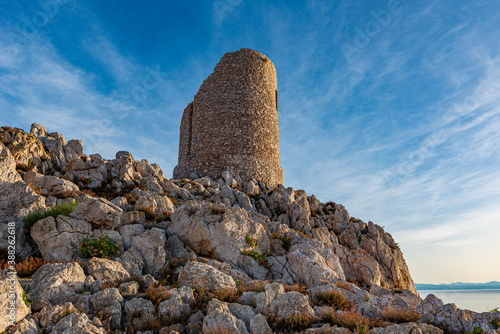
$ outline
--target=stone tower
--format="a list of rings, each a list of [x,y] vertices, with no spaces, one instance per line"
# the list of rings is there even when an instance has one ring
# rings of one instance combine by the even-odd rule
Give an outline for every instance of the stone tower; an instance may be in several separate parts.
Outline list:
[[[181,122],[178,164],[174,170],[174,178],[189,177],[191,173],[201,176],[209,176],[214,179],[218,179],[224,170],[233,169],[245,182],[253,179],[270,185],[283,184],[283,171],[279,163],[279,130],[277,100],[277,80],[275,66],[265,55],[250,49],[242,49],[238,51],[225,54],[216,66],[213,72],[203,83],[194,98],[184,111]]]

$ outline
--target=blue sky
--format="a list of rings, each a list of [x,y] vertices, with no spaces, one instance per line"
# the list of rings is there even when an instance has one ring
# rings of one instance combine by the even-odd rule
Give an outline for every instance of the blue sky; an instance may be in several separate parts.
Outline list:
[[[278,73],[281,161],[287,186],[304,189],[324,201],[332,200],[345,205],[352,216],[384,226],[400,244],[415,281],[420,283],[500,281],[498,258],[500,251],[500,77],[500,3],[492,1],[326,1],[321,0],[301,1],[220,0],[210,1],[80,1],[70,0],[12,1],[0,0],[0,124],[29,129],[30,123],[37,122],[66,136],[84,140],[86,154],[98,153],[111,159],[118,150],[128,150],[137,158],[159,163],[169,177],[177,160],[179,125],[183,110],[223,54],[245,47],[264,52],[274,63]]]

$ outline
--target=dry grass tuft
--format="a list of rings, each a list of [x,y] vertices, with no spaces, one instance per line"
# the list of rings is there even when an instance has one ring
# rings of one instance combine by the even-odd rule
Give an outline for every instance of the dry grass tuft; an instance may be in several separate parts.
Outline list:
[[[405,309],[392,307],[386,309],[382,311],[383,318],[387,321],[397,323],[416,322],[422,317],[419,313],[415,311],[410,309]]]
[[[285,292],[296,291],[302,294],[309,295],[309,288],[305,285],[297,283],[293,283],[295,284],[287,284],[283,286],[285,291]]]
[[[348,328],[352,331],[356,331],[356,333],[368,333],[369,328],[378,327],[382,327],[385,325],[382,320],[370,319],[364,317],[358,312],[350,310],[352,311],[342,311],[338,312],[332,311],[323,313],[322,320],[336,326]]]
[[[170,298],[171,294],[168,288],[161,286],[156,287],[152,285],[150,285],[146,290],[144,294],[144,298],[149,300],[157,307],[161,302]]]
[[[42,258],[37,258],[31,257],[21,262],[16,263],[15,267],[17,274],[20,278],[30,277],[42,266],[46,264],[53,263],[62,263],[59,261],[49,261]],[[0,270],[7,269],[9,266],[6,260],[0,260]]]
[[[330,290],[313,295],[313,300],[316,305],[324,305],[331,306],[333,309],[338,310],[347,311],[354,307],[355,303],[347,298],[343,292]]]
[[[318,320],[313,316],[301,314],[287,318],[279,318],[274,314],[267,317],[267,321],[269,325],[273,330],[273,332],[285,333],[302,331],[310,327]]]

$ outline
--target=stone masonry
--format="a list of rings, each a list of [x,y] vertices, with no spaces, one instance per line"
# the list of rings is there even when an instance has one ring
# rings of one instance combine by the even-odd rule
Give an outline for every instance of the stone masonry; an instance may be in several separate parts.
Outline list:
[[[203,83],[194,98],[184,111],[181,122],[178,164],[174,170],[174,178],[184,177],[189,178],[193,173],[200,177],[207,176],[217,179],[224,170],[231,170],[238,174],[245,182],[253,179],[270,185],[283,184],[283,171],[279,163],[279,130],[277,100],[277,79],[274,64],[265,55],[250,49],[242,49],[238,51],[225,54],[216,66],[213,72]]]

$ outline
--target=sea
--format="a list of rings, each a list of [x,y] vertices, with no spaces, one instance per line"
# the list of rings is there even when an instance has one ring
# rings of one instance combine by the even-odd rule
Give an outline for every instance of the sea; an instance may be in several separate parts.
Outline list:
[[[486,312],[500,307],[500,289],[491,290],[487,289],[470,289],[465,290],[417,290],[423,300],[429,294],[433,294],[442,300],[445,304],[450,303],[454,303],[458,308],[471,310],[477,312]]]

